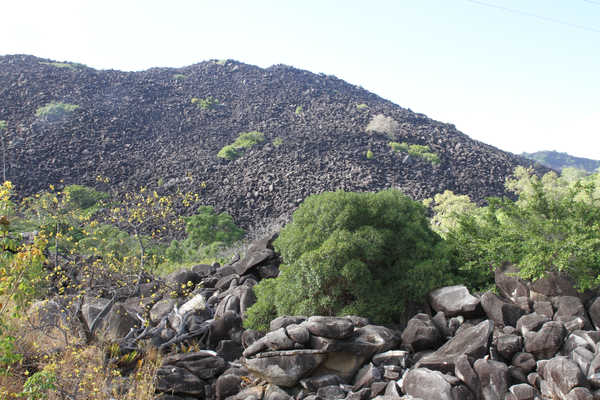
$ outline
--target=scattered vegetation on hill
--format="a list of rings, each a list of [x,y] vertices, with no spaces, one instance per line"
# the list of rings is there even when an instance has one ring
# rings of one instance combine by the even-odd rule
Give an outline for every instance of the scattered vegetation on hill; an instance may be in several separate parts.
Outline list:
[[[89,68],[84,64],[80,63],[68,62],[40,62],[40,64],[52,66],[58,68],[64,68],[74,70]]]
[[[430,150],[429,146],[414,144],[410,144],[403,142],[402,143],[396,142],[391,142],[387,145],[395,152],[399,151],[407,153],[412,156],[423,159],[432,163],[433,164],[439,164],[440,160],[438,156]]]
[[[37,117],[50,122],[59,121],[79,108],[78,105],[59,102],[52,102],[48,104],[37,109],[35,114]]]
[[[217,156],[229,160],[233,160],[241,156],[246,150],[250,148],[256,144],[263,142],[265,138],[263,133],[256,131],[241,133],[235,141],[231,144],[224,147],[218,152]]]
[[[197,98],[195,97],[191,99],[191,103],[196,105],[197,107],[205,110],[212,109],[220,104],[218,100],[211,96],[206,97],[208,98]]]

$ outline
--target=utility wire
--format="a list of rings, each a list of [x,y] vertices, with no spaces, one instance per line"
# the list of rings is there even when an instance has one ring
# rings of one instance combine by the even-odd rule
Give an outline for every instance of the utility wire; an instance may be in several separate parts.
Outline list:
[[[465,0],[468,2],[487,7],[498,9],[520,15],[534,18],[545,21],[563,25],[582,30],[591,31],[591,32],[600,33],[600,29],[572,23],[528,12],[520,10],[497,5],[478,0]],[[584,1],[595,4],[600,4],[589,0],[584,0]]]

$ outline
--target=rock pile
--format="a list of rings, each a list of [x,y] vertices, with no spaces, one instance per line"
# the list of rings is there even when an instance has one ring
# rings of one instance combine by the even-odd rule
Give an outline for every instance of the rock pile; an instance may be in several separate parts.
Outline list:
[[[85,297],[78,312],[88,334],[119,345],[119,356],[140,348],[142,341],[148,340],[166,354],[156,376],[157,400],[223,399],[311,399],[421,399],[425,400],[494,399],[520,400],[535,399],[600,399],[600,298],[594,293],[578,294],[565,276],[553,273],[532,284],[517,277],[515,268],[507,264],[496,272],[497,293],[472,294],[463,286],[444,287],[430,292],[422,313],[415,314],[401,331],[371,324],[362,317],[284,316],[272,320],[267,334],[242,328],[245,311],[255,300],[251,289],[260,279],[277,276],[279,261],[271,246],[273,236],[253,243],[245,257],[222,267],[201,265],[171,274],[165,281],[145,283],[135,290],[108,298]],[[33,307],[47,321],[68,320],[60,306],[69,300],[68,295]],[[196,348],[191,352],[179,352],[184,344]],[[117,364],[124,371],[132,370],[130,365]]]
[[[332,76],[319,75],[285,66],[275,66],[264,69],[233,61],[209,61],[179,69],[157,68],[141,72],[100,71],[75,65],[70,68],[30,56],[2,56],[0,60],[0,120],[7,120],[7,175],[22,194],[28,195],[64,180],[65,184],[85,184],[106,190],[95,181],[98,174],[110,178],[112,187],[135,191],[141,186],[151,186],[166,192],[179,188],[200,193],[207,204],[228,212],[245,228],[258,226],[281,216],[287,217],[304,198],[311,194],[340,189],[351,191],[374,191],[394,186],[417,200],[447,190],[469,194],[476,202],[492,195],[505,195],[504,182],[517,165],[531,165],[530,161],[470,139],[450,125],[438,122],[399,106]],[[391,151],[388,145],[391,139],[387,133],[365,132],[369,122],[381,114],[394,122],[395,141],[429,146],[442,162],[435,166],[424,160]],[[234,141],[240,133],[254,130],[264,132],[267,141],[252,148],[237,160],[230,162],[217,158],[218,150]],[[45,121],[36,117],[36,111],[51,102],[62,102],[80,106],[61,120]],[[192,98],[210,98],[217,99],[220,104],[202,109],[191,102]],[[366,159],[367,150],[373,151],[373,158]]]

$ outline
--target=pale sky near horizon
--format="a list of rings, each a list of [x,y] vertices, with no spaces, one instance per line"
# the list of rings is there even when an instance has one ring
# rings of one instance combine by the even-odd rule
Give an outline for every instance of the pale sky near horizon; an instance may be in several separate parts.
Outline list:
[[[335,76],[373,92],[399,105],[441,121],[451,123],[470,137],[514,153],[554,150],[600,160],[600,0],[310,0],[298,1],[276,0],[233,1],[85,0],[5,0],[0,6],[0,54],[28,54],[60,61],[79,62],[98,69],[141,70],[153,67],[180,67],[211,59],[233,59],[262,67],[283,64]]]

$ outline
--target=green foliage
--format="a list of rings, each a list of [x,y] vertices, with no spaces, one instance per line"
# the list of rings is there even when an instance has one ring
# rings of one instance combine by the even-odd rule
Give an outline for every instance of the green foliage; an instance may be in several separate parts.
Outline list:
[[[517,265],[523,278],[534,280],[538,279],[550,271],[561,271],[573,278],[579,290],[597,287],[600,283],[600,194],[597,176],[574,181],[550,173],[541,178],[534,175],[532,171],[519,167],[515,172],[515,178],[507,181],[507,187],[518,195],[518,200],[491,198],[488,206],[475,213],[465,213],[458,220],[458,225],[447,233],[448,242],[455,248],[465,271],[475,285],[484,286],[492,281],[493,269],[507,262]]]
[[[187,77],[186,75],[178,73],[173,75],[173,79],[177,81],[183,81],[188,78]]]
[[[22,395],[28,400],[42,400],[48,398],[48,391],[57,389],[55,385],[57,380],[56,374],[50,369],[44,369],[44,370],[36,372],[27,379],[23,387]]]
[[[236,226],[231,216],[226,211],[219,214],[215,213],[213,207],[207,206],[200,206],[195,214],[189,217],[185,218],[185,228],[187,235],[186,239],[182,241],[173,240],[170,245],[166,250],[166,258],[172,262],[181,263],[196,261],[205,258],[214,257],[218,251],[230,245],[239,240],[243,237],[245,232],[240,228]]]
[[[220,104],[218,100],[212,96],[208,96],[208,97],[203,99],[201,98],[193,98],[191,99],[191,103],[204,110],[212,109],[215,107]]]
[[[295,114],[297,115],[301,115],[303,112],[303,107],[300,105],[298,105],[295,110]]]
[[[4,334],[5,329],[4,324],[0,320],[0,375],[5,376],[9,375],[13,366],[19,362],[23,359],[23,355],[17,352],[15,344],[15,337],[8,335]]]
[[[2,131],[6,130],[7,126],[7,125],[6,121],[2,120],[0,120],[0,131]]]
[[[364,103],[360,103],[362,104],[357,104],[356,107],[358,110],[363,110],[368,109],[368,105]]]
[[[276,148],[282,145],[283,143],[283,139],[280,137],[278,137],[273,140],[273,144]]]
[[[374,154],[370,149],[368,150],[367,150],[366,154],[366,158],[369,159],[369,160],[374,158]]]
[[[391,142],[387,145],[389,145],[393,152],[405,152],[412,156],[426,160],[433,164],[440,164],[440,159],[436,154],[431,152],[429,146],[423,145],[413,144],[409,144],[404,142],[400,143],[396,142]]]
[[[425,206],[432,206],[434,214],[431,220],[431,229],[445,238],[449,231],[457,228],[459,219],[463,215],[475,215],[478,209],[477,205],[471,201],[467,195],[456,195],[451,191],[447,190],[440,194],[436,194],[433,199],[427,199],[423,201]]]
[[[294,214],[293,219],[281,232],[274,245],[284,261],[279,277],[261,281],[255,288],[257,302],[248,312],[246,326],[264,330],[271,317],[281,315],[339,315],[354,314],[367,317],[377,324],[391,322],[400,318],[408,301],[421,299],[429,290],[452,281],[450,258],[441,238],[430,229],[423,206],[393,189],[376,193],[362,193],[330,192],[308,197]]]
[[[52,102],[37,109],[36,112],[36,116],[49,122],[61,120],[64,117],[70,114],[80,107],[77,105],[59,102]]]
[[[256,131],[241,133],[238,137],[233,143],[222,148],[217,155],[218,157],[226,159],[231,161],[241,156],[245,151],[245,150],[250,148],[256,144],[263,142],[265,138],[263,133]]]
[[[80,63],[66,62],[40,62],[40,64],[47,65],[58,68],[64,68],[74,70],[89,68],[84,64]]]

